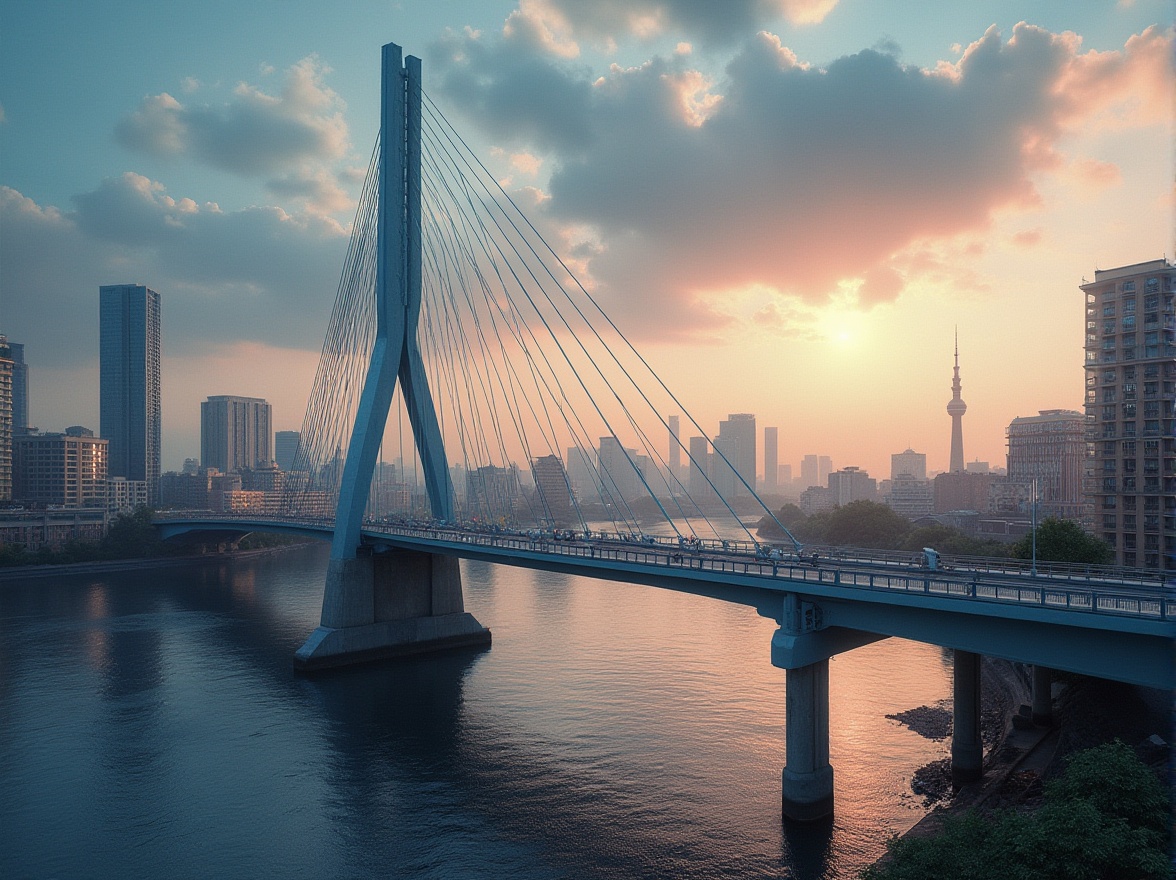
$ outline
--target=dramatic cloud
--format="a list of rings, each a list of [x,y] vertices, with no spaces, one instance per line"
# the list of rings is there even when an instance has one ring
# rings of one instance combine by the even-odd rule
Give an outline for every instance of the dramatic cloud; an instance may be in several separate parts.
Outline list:
[[[805,63],[771,34],[761,33],[743,46],[717,82],[690,68],[691,56],[679,54],[597,76],[514,36],[449,35],[436,53],[445,99],[480,124],[510,152],[529,150],[547,159],[552,171],[540,209],[557,224],[591,229],[598,247],[584,262],[603,294],[622,310],[685,327],[721,312],[724,294],[759,284],[812,305],[828,301],[843,284],[855,286],[861,306],[894,301],[928,243],[986,229],[997,211],[1036,206],[1039,175],[1066,171],[1060,142],[1078,127],[1140,125],[1166,121],[1171,97],[1173,34],[1149,28],[1116,52],[1082,52],[1080,38],[1021,23],[1006,42],[995,28],[963,50],[960,60],[930,69],[902,65],[893,55],[867,50],[818,68]],[[1083,163],[1090,176],[1110,178],[1110,169]]]
[[[167,92],[146,98],[135,112],[121,120],[116,127],[116,139],[128,148],[160,157],[192,158],[207,165],[242,176],[274,176],[271,188],[289,194],[298,194],[309,206],[330,212],[350,203],[335,182],[326,180],[327,168],[345,156],[350,146],[343,102],[322,80],[328,70],[312,55],[287,70],[279,95],[271,95],[244,82],[234,88],[231,100],[221,105],[182,103]],[[183,82],[184,92],[198,93],[201,85],[190,78]]]
[[[346,232],[331,220],[311,214],[293,215],[276,208],[256,208],[224,213],[214,204],[199,205],[190,199],[172,199],[159,183],[129,172],[75,198],[75,212],[38,205],[9,187],[0,187],[0,288],[4,289],[9,334],[41,350],[59,352],[62,361],[85,362],[96,354],[97,289],[100,284],[130,282],[147,284],[162,293],[170,353],[199,350],[211,336],[225,343],[247,338],[289,348],[316,349],[321,343],[346,245]]]

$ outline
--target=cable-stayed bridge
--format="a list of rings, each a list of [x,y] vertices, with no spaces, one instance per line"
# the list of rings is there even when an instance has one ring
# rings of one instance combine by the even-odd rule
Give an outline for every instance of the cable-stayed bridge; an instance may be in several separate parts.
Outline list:
[[[832,773],[828,753],[828,660],[836,654],[891,635],[930,642],[956,650],[953,772],[963,781],[981,772],[979,655],[987,653],[1035,665],[1035,712],[1048,716],[1049,670],[1064,669],[1158,687],[1173,686],[1172,626],[1176,600],[1159,578],[1111,570],[1021,570],[972,564],[947,567],[931,552],[915,560],[845,552],[832,556],[801,547],[755,493],[755,434],[735,427],[711,441],[604,306],[575,275],[576,264],[597,247],[590,231],[552,227],[565,259],[486,169],[422,89],[420,62],[391,44],[384,47],[381,131],[365,182],[296,457],[279,503],[266,511],[164,516],[157,521],[164,534],[266,530],[330,538],[332,546],[320,625],[296,655],[296,667],[312,669],[419,651],[489,644],[490,634],[464,607],[458,558],[474,558],[686,591],[751,606],[781,626],[771,642],[771,661],[786,670],[787,763],[783,775],[784,814],[796,819],[816,819],[832,811]],[[782,541],[762,543],[747,524],[765,517]],[[684,443],[671,412],[702,436]]]

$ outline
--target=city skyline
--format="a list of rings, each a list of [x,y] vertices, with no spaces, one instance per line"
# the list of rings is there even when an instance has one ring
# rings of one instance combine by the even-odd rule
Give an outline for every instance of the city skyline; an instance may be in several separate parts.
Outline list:
[[[779,462],[797,464],[811,451],[885,475],[891,453],[911,446],[927,452],[929,469],[946,469],[949,420],[942,412],[952,325],[959,324],[968,388],[967,460],[1004,461],[1005,428],[1015,417],[1082,405],[1081,282],[1097,269],[1155,259],[1172,250],[1167,226],[1154,220],[1172,207],[1167,177],[1172,33],[1160,4],[1140,2],[1097,11],[1042,4],[948,5],[915,21],[897,4],[867,11],[854,2],[742,6],[725,21],[689,18],[676,3],[644,2],[658,33],[604,11],[591,18],[562,1],[398,9],[359,3],[338,12],[329,37],[319,10],[292,4],[279,40],[260,14],[219,5],[182,13],[192,45],[169,53],[153,35],[161,24],[133,2],[105,13],[78,9],[68,19],[27,4],[3,3],[11,50],[3,61],[0,273],[7,335],[22,341],[37,379],[28,420],[48,431],[98,422],[93,286],[133,280],[166,293],[163,470],[175,470],[199,448],[199,401],[224,391],[271,400],[277,429],[298,429],[336,283],[361,170],[374,135],[379,43],[391,38],[424,59],[425,87],[547,232],[576,255],[575,266],[709,435],[727,412],[748,412],[779,429]],[[43,92],[101,45],[149,46],[140,65],[91,65],[67,119],[83,136],[62,137]],[[980,112],[994,113],[982,142],[921,140],[917,168],[904,165],[902,125],[918,136],[920,120],[965,133]],[[833,119],[813,103],[824,89],[838,115],[871,132],[869,158],[844,149]],[[512,125],[504,127],[479,109],[506,99],[524,61],[537,71],[532,92],[514,94]],[[865,203],[886,213],[886,223],[844,226]],[[795,129],[813,139],[774,154],[778,133]],[[788,188],[803,177],[825,181],[821,196]],[[666,162],[650,165],[647,149],[617,150],[642,137]],[[1019,77],[1017,96],[1001,92],[993,72]],[[636,265],[624,243],[632,232],[650,262]],[[852,97],[867,80],[880,115]],[[639,180],[637,205],[610,181]],[[717,251],[690,224],[703,215]],[[901,106],[917,107],[927,118],[898,119]],[[937,201],[932,182],[952,197]]]

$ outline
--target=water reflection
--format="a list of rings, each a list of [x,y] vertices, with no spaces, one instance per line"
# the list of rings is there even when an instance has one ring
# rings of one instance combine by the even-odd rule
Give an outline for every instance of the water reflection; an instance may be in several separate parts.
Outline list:
[[[831,665],[831,722],[838,816],[827,826],[784,827],[779,820],[780,774],[784,758],[784,673],[769,664],[772,624],[746,608],[663,590],[463,562],[467,608],[496,633],[490,652],[414,659],[306,679],[292,675],[291,655],[319,619],[326,548],[312,548],[232,563],[0,586],[0,791],[0,826],[19,847],[0,846],[0,876],[232,876],[589,877],[847,876],[881,852],[887,835],[911,825],[923,812],[907,791],[909,772],[947,748],[919,738],[883,715],[943,698],[950,689],[937,651],[890,639],[838,658]]]

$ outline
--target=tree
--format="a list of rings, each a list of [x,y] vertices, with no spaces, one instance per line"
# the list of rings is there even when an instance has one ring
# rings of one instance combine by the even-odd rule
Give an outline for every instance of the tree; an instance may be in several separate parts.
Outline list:
[[[830,514],[824,540],[832,544],[869,548],[891,549],[897,547],[902,539],[911,529],[910,522],[886,505],[866,500],[857,500],[836,508]]]
[[[1041,522],[1036,529],[1036,556],[1039,561],[1050,561],[1095,564],[1106,564],[1113,561],[1113,552],[1106,542],[1086,533],[1077,522],[1050,517]],[[1012,557],[1022,559],[1032,559],[1032,546],[1033,536],[1031,532],[1011,546]]]
[[[119,514],[110,525],[106,534],[101,543],[101,552],[104,557],[110,559],[141,558],[165,555],[166,551],[158,532],[152,524],[152,511],[142,504],[132,512]]]

